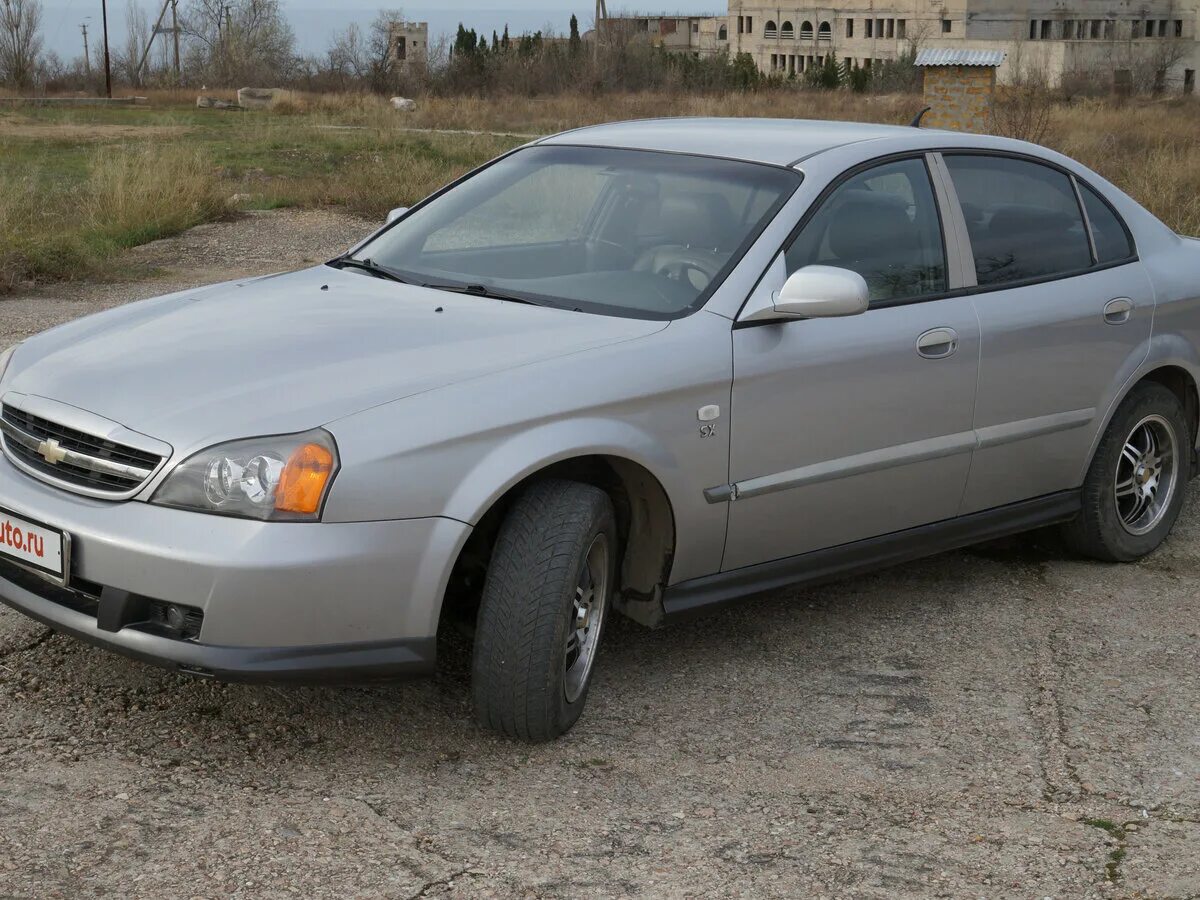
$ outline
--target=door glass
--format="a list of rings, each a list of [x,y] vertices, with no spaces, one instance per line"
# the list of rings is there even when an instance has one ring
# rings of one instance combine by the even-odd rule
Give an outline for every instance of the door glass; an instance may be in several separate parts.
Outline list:
[[[1117,215],[1105,201],[1086,185],[1079,183],[1080,191],[1091,228],[1098,262],[1103,263],[1117,262],[1132,257],[1134,252],[1128,233]]]
[[[945,155],[970,236],[978,284],[984,286],[1054,277],[1084,270],[1091,265],[1091,251],[1074,190],[1068,177],[1058,170],[1025,160],[981,155]]]
[[[852,176],[835,189],[785,252],[788,274],[813,263],[854,270],[866,280],[872,302],[909,299],[947,290],[945,252],[937,209],[927,169],[922,158],[891,162]]]

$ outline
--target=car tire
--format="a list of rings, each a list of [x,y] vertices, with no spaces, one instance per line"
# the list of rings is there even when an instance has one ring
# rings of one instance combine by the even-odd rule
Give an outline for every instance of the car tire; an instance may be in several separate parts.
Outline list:
[[[611,609],[616,578],[617,534],[612,503],[604,491],[587,484],[562,480],[544,480],[528,487],[509,509],[499,529],[485,581],[477,625],[472,668],[472,692],[477,722],[509,737],[530,742],[548,741],[565,733],[576,723],[584,708],[605,620]]]
[[[1172,391],[1155,382],[1143,382],[1135,387],[1117,409],[1098,446],[1082,488],[1082,510],[1078,517],[1061,529],[1067,545],[1078,554],[1104,561],[1123,562],[1136,560],[1155,550],[1170,532],[1182,507],[1192,459],[1191,433],[1182,404]]]

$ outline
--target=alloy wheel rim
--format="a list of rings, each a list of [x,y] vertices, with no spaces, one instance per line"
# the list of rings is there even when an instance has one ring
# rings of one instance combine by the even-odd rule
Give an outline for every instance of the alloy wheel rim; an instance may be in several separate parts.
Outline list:
[[[596,536],[588,550],[571,606],[564,661],[564,693],[568,704],[577,701],[584,691],[591,673],[608,604],[609,574],[609,548],[606,536],[601,534]]]
[[[1169,423],[1161,416],[1151,414],[1138,422],[1130,432],[1121,450],[1114,481],[1116,511],[1123,528],[1131,535],[1142,535],[1156,527],[1164,517],[1175,492],[1178,466],[1174,432]]]

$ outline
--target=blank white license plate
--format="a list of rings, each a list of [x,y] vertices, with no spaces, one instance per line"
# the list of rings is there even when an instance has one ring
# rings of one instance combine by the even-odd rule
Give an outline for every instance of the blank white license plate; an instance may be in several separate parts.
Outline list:
[[[66,540],[63,532],[40,523],[33,522],[0,508],[0,558],[11,560],[65,582],[64,548]]]

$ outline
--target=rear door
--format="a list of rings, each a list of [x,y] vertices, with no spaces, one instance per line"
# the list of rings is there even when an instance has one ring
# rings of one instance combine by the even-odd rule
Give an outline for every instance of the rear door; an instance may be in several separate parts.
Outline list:
[[[1153,292],[1124,223],[1099,195],[1068,172],[1030,158],[995,154],[946,152],[934,164],[944,167],[961,211],[971,248],[965,263],[974,266],[974,302],[980,320],[981,344],[975,426],[978,441],[961,512],[966,514],[1079,486],[1094,438],[1109,404],[1145,356],[1154,310]]]

